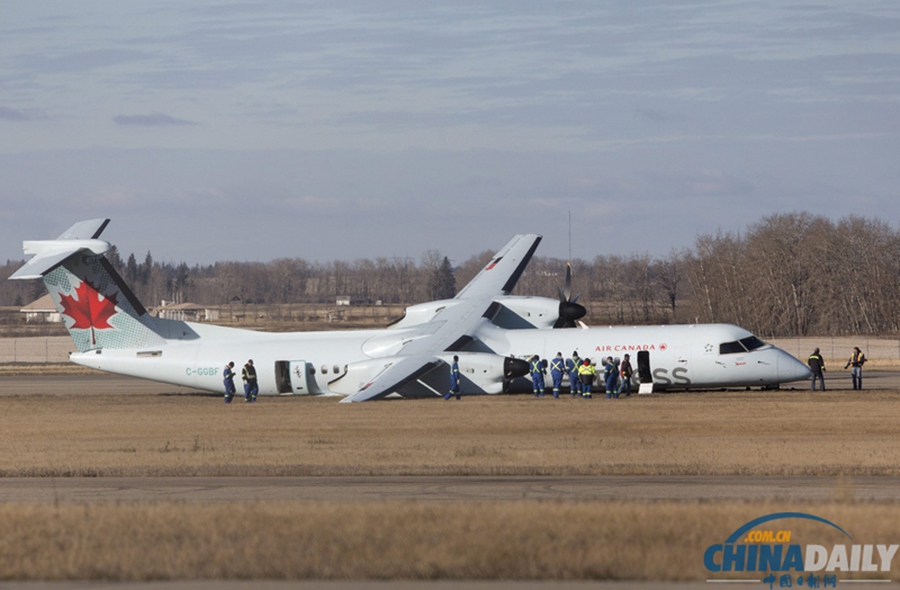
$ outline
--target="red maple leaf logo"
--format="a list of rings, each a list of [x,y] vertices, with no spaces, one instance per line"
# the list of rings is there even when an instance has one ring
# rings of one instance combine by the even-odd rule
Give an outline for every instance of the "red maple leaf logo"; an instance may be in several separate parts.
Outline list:
[[[63,308],[62,313],[70,317],[74,322],[71,328],[80,329],[92,329],[92,344],[96,344],[94,329],[110,329],[115,328],[107,322],[116,312],[116,293],[101,299],[100,294],[95,287],[84,280],[75,290],[77,300],[71,295],[61,295],[60,302]]]

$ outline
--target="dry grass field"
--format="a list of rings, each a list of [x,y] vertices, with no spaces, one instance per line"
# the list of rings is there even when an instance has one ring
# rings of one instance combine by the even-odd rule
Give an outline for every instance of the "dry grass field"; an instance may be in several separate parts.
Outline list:
[[[434,504],[425,502],[216,504],[208,506],[192,504],[33,505],[0,505],[0,577],[7,579],[99,579],[112,580],[223,579],[342,579],[703,580],[712,576],[703,566],[703,553],[710,544],[721,543],[735,528],[760,515],[786,511],[809,511],[851,529],[855,543],[897,543],[898,506],[869,504],[833,504],[815,505],[739,503],[530,502],[512,501],[503,503]],[[793,542],[827,544],[847,541],[801,521],[790,524]],[[868,578],[897,577],[900,564],[895,558],[893,571],[862,574]],[[760,580],[766,574],[740,573],[736,577]],[[860,574],[841,574],[841,580]]]
[[[0,476],[349,475],[872,475],[900,475],[900,393],[893,391],[731,391],[634,396],[621,400],[537,399],[530,396],[474,397],[459,400],[393,400],[364,404],[338,404],[336,398],[263,398],[255,406],[237,402],[227,405],[213,395],[119,395],[112,393],[66,395],[65,389],[55,394],[0,395],[4,427],[0,433]]]

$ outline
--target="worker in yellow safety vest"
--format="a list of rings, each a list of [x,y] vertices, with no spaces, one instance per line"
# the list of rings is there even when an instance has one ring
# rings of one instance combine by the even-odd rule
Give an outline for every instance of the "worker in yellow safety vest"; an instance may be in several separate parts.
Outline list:
[[[582,395],[583,399],[592,399],[592,388],[594,380],[596,377],[596,370],[590,359],[586,358],[578,370],[579,380],[581,381]]]
[[[864,353],[858,347],[854,347],[853,353],[846,363],[845,368],[850,367],[851,371],[853,390],[862,390],[862,368],[866,360]]]

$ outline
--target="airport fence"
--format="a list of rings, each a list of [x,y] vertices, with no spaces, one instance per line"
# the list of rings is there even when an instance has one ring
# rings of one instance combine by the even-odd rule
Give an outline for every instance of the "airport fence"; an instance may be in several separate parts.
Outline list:
[[[819,337],[806,336],[790,338],[772,338],[767,341],[805,362],[815,348],[819,348],[822,355],[826,360],[838,361],[842,362],[851,356],[853,347],[858,346],[869,360],[878,360],[893,361],[900,360],[900,338],[877,337],[871,336],[823,336]]]
[[[0,363],[62,363],[67,361],[69,353],[76,349],[70,336],[54,336],[52,337],[36,337],[4,338],[0,339]]]

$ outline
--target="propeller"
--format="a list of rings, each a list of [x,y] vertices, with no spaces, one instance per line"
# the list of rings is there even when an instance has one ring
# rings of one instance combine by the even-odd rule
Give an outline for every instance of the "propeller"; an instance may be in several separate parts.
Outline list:
[[[586,308],[577,303],[578,295],[571,297],[571,264],[567,262],[566,269],[565,289],[557,286],[560,301],[558,318],[554,324],[553,328],[571,328],[576,327],[576,321],[586,315]]]

